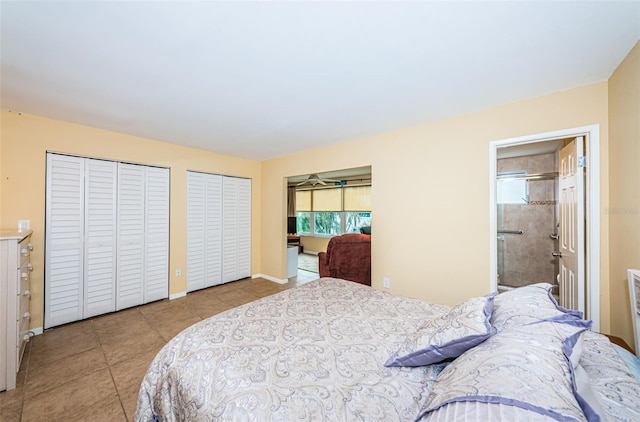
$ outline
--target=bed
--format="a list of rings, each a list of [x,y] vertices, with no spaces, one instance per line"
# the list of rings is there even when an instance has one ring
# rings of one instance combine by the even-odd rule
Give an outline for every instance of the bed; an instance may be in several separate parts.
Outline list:
[[[559,307],[551,294],[551,285],[539,284],[465,300],[452,308],[392,294],[341,279],[323,278],[226,311],[189,327],[168,342],[151,363],[139,390],[136,421],[431,421],[525,421],[640,420],[640,365],[633,355],[611,344],[607,338],[589,330],[591,322],[582,320],[579,313]]]

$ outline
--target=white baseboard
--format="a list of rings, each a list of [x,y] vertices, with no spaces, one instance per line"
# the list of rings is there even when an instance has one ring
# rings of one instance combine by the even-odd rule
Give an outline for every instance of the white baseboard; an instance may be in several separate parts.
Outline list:
[[[43,327],[35,327],[37,328],[30,329],[29,332],[33,333],[35,335],[39,335],[43,333]]]
[[[175,293],[170,295],[169,297],[169,301],[170,300],[179,299],[177,298],[185,297],[187,294],[186,290],[181,292]]]
[[[316,251],[306,250],[304,250],[303,254],[317,255],[316,256],[320,253]]]
[[[273,282],[275,282],[279,284],[286,284],[288,283],[288,279],[280,279],[266,275],[262,274],[254,274],[253,276],[252,274],[252,279],[259,278],[263,278]]]

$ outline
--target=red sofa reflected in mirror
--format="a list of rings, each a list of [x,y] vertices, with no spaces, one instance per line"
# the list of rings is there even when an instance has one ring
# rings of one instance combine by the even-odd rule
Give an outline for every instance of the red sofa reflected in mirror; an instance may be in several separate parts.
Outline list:
[[[371,286],[371,235],[361,234],[345,234],[331,238],[328,244],[326,252],[321,252],[318,254],[319,262],[319,273],[320,277],[328,277],[339,278]]]

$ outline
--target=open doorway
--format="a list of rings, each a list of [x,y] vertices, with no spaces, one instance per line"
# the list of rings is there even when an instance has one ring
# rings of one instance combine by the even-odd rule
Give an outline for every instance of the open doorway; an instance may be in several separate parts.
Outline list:
[[[287,177],[287,270],[288,279],[297,281],[301,278],[318,278],[320,274],[318,255],[322,252],[326,252],[329,241],[333,237],[348,233],[360,233],[361,229],[371,226],[371,166],[361,167]],[[290,248],[297,245],[296,254]]]
[[[589,126],[490,142],[490,270],[491,290],[497,291],[543,281],[552,284],[563,284],[560,275],[565,270],[567,255],[562,256],[562,228],[567,224],[560,224],[562,217],[562,189],[559,171],[559,151],[574,138],[581,138],[584,145],[584,152],[580,154],[580,172],[584,172],[584,189],[576,201],[583,213],[573,220],[583,231],[577,249],[581,261],[574,265],[576,273],[570,275],[575,287],[575,300],[571,302],[557,289],[558,299],[567,301],[574,308],[584,312],[586,318],[593,320],[595,331],[599,326],[599,125]],[[565,286],[564,293],[570,290]]]

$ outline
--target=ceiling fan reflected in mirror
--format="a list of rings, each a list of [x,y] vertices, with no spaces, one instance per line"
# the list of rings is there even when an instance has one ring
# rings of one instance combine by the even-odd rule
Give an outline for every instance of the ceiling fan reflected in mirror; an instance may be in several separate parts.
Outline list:
[[[333,183],[336,182],[340,182],[340,180],[330,179],[326,178],[322,178],[317,174],[310,174],[307,179],[297,184],[296,186],[301,186],[307,184],[311,184],[309,185],[315,186],[318,184],[323,185],[327,185],[327,182]]]

